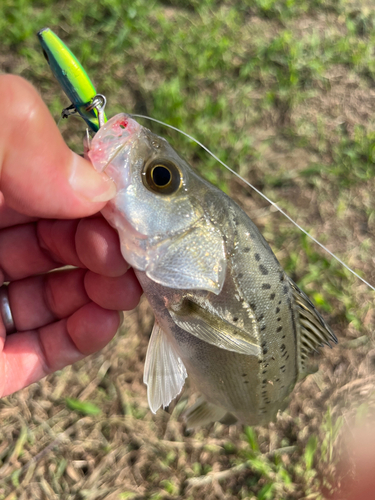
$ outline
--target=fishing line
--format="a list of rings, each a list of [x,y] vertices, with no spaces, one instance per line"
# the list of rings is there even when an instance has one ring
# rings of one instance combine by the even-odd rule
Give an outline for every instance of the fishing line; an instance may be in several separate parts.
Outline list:
[[[370,284],[353,270],[344,262],[304,229],[296,222],[282,209],[280,207],[254,186],[226,164],[199,141],[187,133],[171,125],[150,117],[144,115],[134,114],[130,114],[130,116],[150,120],[174,130],[182,134],[200,146],[217,161],[251,188],[282,214],[310,239],[319,246],[355,276],[370,288],[375,291],[375,287]]]

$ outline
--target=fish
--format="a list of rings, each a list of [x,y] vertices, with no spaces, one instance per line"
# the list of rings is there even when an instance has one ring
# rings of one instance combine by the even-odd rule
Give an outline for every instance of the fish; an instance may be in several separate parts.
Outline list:
[[[147,350],[144,372],[149,407],[154,414],[161,407],[166,408],[182,392],[187,376],[200,397],[185,413],[186,424],[191,429],[215,421],[262,425],[274,420],[298,381],[307,374],[307,357],[319,347],[337,343],[337,338],[305,293],[286,275],[272,250],[252,220],[230,197],[201,177],[172,147],[165,139],[156,135],[125,113],[121,113],[108,120],[93,137],[88,156],[96,171],[105,172],[117,185],[117,194],[102,210],[103,217],[118,231],[122,255],[133,268],[154,313],[155,320]]]

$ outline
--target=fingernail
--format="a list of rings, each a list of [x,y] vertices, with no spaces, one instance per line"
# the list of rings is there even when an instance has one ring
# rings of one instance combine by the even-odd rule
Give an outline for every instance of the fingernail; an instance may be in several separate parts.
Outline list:
[[[119,316],[119,324],[118,329],[119,329],[123,326],[124,320],[124,313],[121,311],[118,312]]]
[[[88,162],[77,155],[74,154],[69,181],[72,188],[75,192],[87,200],[94,202],[103,202],[108,201],[116,195],[116,185],[106,174],[97,172]]]

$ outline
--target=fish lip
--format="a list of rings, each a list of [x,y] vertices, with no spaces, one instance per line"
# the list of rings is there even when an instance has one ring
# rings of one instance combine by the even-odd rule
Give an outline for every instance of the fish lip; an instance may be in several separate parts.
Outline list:
[[[117,149],[111,157],[110,157],[102,170],[102,172],[105,172],[107,168],[115,159],[124,149],[127,145],[128,147],[128,143],[131,137],[129,136],[122,146]]]
[[[127,149],[130,147],[132,141],[141,128],[141,125],[124,112],[114,116],[98,130],[92,141],[88,156],[97,171],[101,172],[105,172],[110,165],[114,163],[119,155],[124,154],[124,148]]]

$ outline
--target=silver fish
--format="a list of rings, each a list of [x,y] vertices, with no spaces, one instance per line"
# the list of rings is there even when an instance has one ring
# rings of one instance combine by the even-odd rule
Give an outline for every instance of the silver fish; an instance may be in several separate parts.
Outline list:
[[[104,208],[103,215],[119,233],[122,255],[132,265],[155,314],[155,322],[147,352],[144,375],[150,408],[155,413],[161,406],[166,407],[182,391],[187,375],[202,396],[186,413],[188,427],[193,427],[233,416],[242,422],[250,425],[263,424],[273,419],[298,380],[304,375],[306,357],[319,346],[337,342],[336,337],[309,299],[284,272],[270,247],[249,217],[228,196],[195,173],[192,169],[163,138],[157,136],[124,113],[109,120],[94,137],[88,155],[97,170],[106,172],[115,182],[118,188],[117,195]]]

